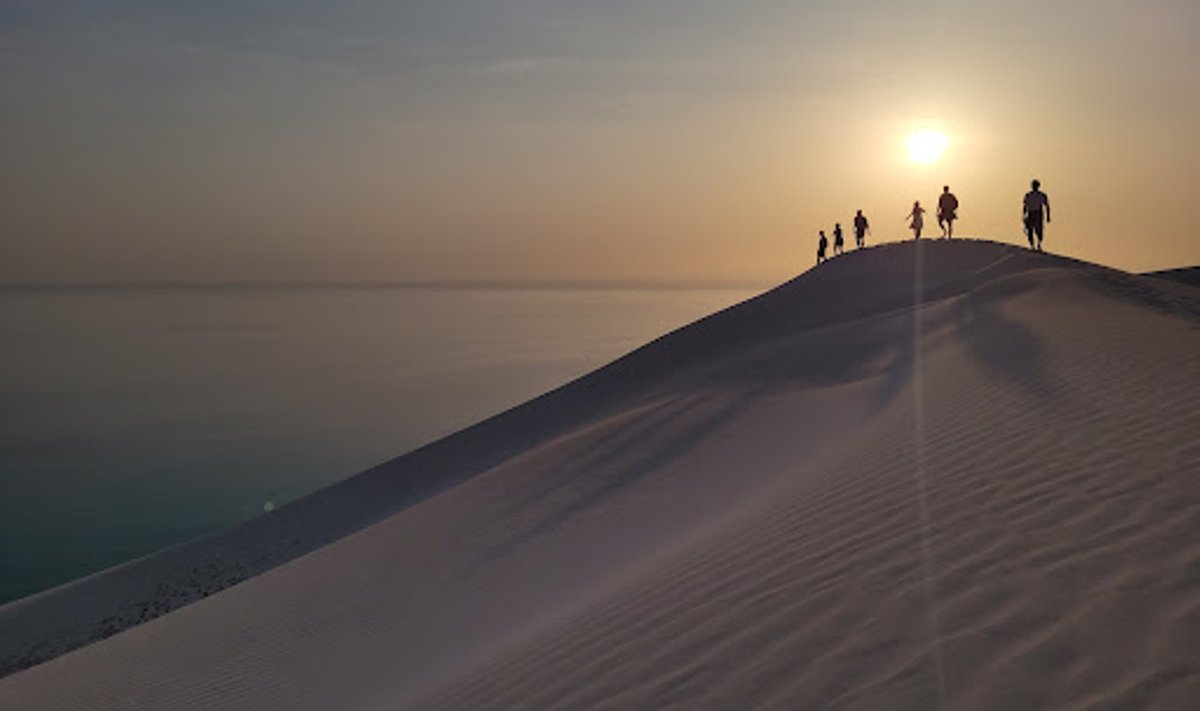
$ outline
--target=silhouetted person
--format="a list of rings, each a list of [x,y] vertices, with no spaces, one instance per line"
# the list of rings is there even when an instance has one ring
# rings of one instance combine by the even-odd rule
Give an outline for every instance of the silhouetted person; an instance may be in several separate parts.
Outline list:
[[[834,237],[834,255],[840,255],[844,253],[844,244],[843,231],[839,223],[836,223],[833,231]]]
[[[953,224],[957,217],[956,212],[959,206],[958,200],[950,191],[949,186],[944,186],[943,194],[939,197],[937,216],[939,227],[941,227],[943,232],[943,237],[948,238],[953,238]]]
[[[1035,178],[1032,182],[1032,190],[1025,195],[1023,206],[1023,218],[1025,229],[1031,248],[1041,252],[1045,223],[1050,222],[1050,208],[1047,195],[1040,190],[1040,181]],[[1036,234],[1036,246],[1034,239]]]
[[[861,209],[858,209],[854,221],[854,228],[857,248],[863,248],[865,245],[865,236],[869,228],[869,224]]]
[[[914,230],[915,239],[920,239],[923,226],[923,214],[927,211],[920,206],[919,201],[915,201],[912,212],[906,217],[911,218],[910,229]]]
[[[820,235],[818,244],[817,257],[817,264],[819,265],[826,260],[826,253],[828,246],[828,240],[823,230],[818,234]]]

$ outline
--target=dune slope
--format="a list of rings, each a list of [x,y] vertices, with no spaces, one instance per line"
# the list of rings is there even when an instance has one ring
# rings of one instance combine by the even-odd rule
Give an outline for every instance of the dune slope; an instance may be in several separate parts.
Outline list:
[[[1200,266],[1165,270],[1147,273],[1146,276],[1174,281],[1192,286],[1200,286]]]
[[[888,245],[847,255],[763,295],[675,332],[564,388],[244,526],[0,608],[0,650],[11,670],[48,660],[0,680],[4,708],[504,708],[1192,708],[1200,697],[1200,393],[1200,290],[983,241]]]

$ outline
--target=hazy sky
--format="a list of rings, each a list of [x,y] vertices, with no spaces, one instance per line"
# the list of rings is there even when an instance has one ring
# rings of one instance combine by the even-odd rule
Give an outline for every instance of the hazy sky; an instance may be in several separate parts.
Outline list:
[[[0,73],[3,96],[0,189],[0,281],[533,279],[540,280],[779,280],[810,266],[817,232],[865,207],[877,242],[906,236],[904,217],[915,198],[931,206],[946,181],[961,198],[960,233],[1022,242],[1018,203],[1031,177],[1041,177],[1053,206],[1048,249],[1132,270],[1200,263],[1200,4],[1197,0],[803,1],[793,0],[437,0],[421,1],[209,0],[5,0],[0,6]],[[903,149],[905,136],[929,126],[953,138],[943,161],[913,165]]]

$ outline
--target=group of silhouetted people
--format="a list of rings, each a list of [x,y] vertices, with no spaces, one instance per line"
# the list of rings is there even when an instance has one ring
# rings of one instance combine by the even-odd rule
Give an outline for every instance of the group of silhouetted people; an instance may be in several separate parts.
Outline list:
[[[1025,194],[1023,205],[1022,219],[1031,250],[1042,251],[1045,223],[1050,222],[1050,208],[1047,196],[1040,190],[1041,182],[1035,178],[1032,182],[1032,190]],[[952,239],[954,235],[954,223],[958,218],[959,201],[947,185],[938,199],[937,220],[944,239]],[[915,200],[912,210],[905,218],[910,220],[909,228],[914,232],[914,239],[921,239],[926,210]],[[865,237],[869,229],[868,221],[861,209],[856,212],[853,225],[858,249],[865,247]],[[833,252],[835,256],[844,253],[843,231],[840,223],[836,223],[833,232]],[[820,230],[817,254],[817,264],[826,261],[829,242],[824,230]]]
[[[958,199],[950,190],[949,186],[944,186],[943,194],[939,197],[937,215],[938,224],[942,231],[942,238],[953,238],[953,224],[957,217],[957,212],[959,205]],[[919,201],[915,201],[912,210],[906,218],[911,218],[910,227],[913,231],[915,239],[920,239],[923,227],[923,216],[926,211],[921,206]]]
[[[870,228],[868,220],[861,209],[856,212],[853,224],[857,248],[864,248],[866,235]],[[833,230],[834,240],[834,255],[844,254],[844,240],[843,231],[840,223],[836,223]],[[828,240],[823,229],[819,238],[817,258],[818,265],[827,259]]]

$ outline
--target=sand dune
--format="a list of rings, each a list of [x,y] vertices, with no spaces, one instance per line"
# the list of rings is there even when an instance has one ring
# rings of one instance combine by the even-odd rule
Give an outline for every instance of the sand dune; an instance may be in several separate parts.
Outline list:
[[[1169,280],[1193,286],[1200,286],[1200,267],[1188,267],[1147,273],[1145,276]]]
[[[886,245],[841,257],[775,290],[677,331],[566,387],[237,529],[0,608],[0,655],[11,674],[0,681],[0,707],[38,709],[395,709],[1196,708],[1200,694],[1200,407],[1200,289],[1160,277],[1140,277],[990,242]]]

